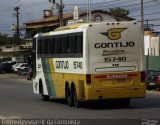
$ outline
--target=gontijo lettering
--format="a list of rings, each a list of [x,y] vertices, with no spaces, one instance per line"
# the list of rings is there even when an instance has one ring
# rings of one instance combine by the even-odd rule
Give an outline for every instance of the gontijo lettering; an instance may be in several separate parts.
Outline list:
[[[102,43],[95,43],[94,47],[97,49],[102,48],[121,48],[130,47],[134,47],[135,45],[136,44],[132,41],[128,42],[116,42]]]

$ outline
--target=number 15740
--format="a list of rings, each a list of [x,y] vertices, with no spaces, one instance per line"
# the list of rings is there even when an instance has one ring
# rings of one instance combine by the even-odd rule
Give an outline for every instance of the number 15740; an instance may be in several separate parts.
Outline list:
[[[122,62],[126,61],[126,57],[107,57],[106,59],[105,57],[105,62]]]

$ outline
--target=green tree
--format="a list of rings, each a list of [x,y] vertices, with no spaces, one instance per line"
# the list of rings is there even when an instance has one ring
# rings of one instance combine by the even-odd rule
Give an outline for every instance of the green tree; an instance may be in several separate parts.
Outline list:
[[[0,33],[0,42],[1,44],[5,44],[8,39],[8,38],[7,34]]]
[[[4,45],[10,44],[14,44],[16,42],[13,42],[17,39],[14,37],[10,37],[6,34],[0,33],[0,43],[1,45],[4,44],[2,45],[6,44]]]
[[[129,14],[129,10],[123,9],[125,8],[115,7],[117,8],[112,8],[109,10],[112,15],[116,17],[127,17]]]

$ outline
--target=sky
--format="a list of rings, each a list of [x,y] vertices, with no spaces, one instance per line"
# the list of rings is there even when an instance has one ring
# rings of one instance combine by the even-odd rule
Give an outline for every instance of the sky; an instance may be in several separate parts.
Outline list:
[[[22,24],[35,19],[39,19],[43,17],[43,10],[47,9],[51,9],[51,3],[49,3],[49,0],[0,0],[0,32],[6,33],[10,35],[14,33],[11,30],[11,28],[12,24],[16,24],[16,19],[14,9],[14,7],[19,6],[20,8],[20,22],[21,26]],[[92,10],[99,9],[109,10],[111,8],[118,7],[122,7],[129,10],[130,12],[130,16],[136,19],[136,21],[140,21],[140,11],[141,13],[140,6],[140,1],[142,0],[91,0],[92,6],[91,4],[91,8]],[[149,20],[149,24],[160,25],[160,0],[144,0],[144,12],[145,16],[144,18]],[[69,13],[73,12],[73,9],[75,5],[79,6],[80,10],[86,11],[87,9],[87,4],[88,0],[63,0],[64,6],[64,13],[71,12]],[[156,30],[160,30],[160,26],[154,26],[153,28]],[[56,2],[59,2],[59,0],[56,0]]]

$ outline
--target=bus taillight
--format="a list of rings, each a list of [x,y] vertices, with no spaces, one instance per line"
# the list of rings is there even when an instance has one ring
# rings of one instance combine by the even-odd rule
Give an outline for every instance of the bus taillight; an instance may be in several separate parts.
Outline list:
[[[86,82],[89,86],[91,83],[91,76],[92,75],[88,74],[86,76]]]
[[[144,83],[145,81],[145,72],[143,71],[141,71],[141,82]]]

